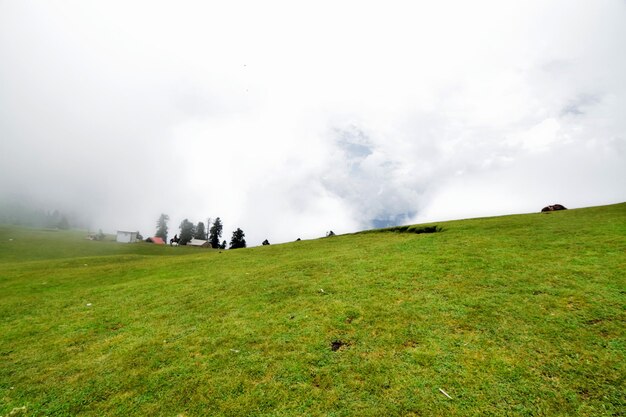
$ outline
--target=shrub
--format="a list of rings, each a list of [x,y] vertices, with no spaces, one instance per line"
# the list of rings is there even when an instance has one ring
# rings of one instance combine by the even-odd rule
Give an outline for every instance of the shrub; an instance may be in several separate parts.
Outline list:
[[[399,226],[383,229],[385,231],[389,231],[399,233],[413,233],[417,234],[441,232],[443,229],[436,225],[425,226],[423,225],[406,225],[404,226]]]

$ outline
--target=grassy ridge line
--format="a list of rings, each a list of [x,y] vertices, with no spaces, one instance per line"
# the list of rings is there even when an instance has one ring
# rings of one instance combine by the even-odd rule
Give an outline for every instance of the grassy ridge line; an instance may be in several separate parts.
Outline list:
[[[1,317],[0,414],[25,404],[33,415],[256,415],[619,415],[624,409],[624,250],[626,243],[626,204],[565,212],[441,223],[446,232],[426,235],[371,233],[219,253],[186,251],[185,256],[110,255],[87,262],[72,258],[46,269],[45,262],[30,262],[31,254],[0,265],[2,290]],[[335,353],[329,346],[334,339],[347,344]],[[452,402],[439,393],[441,387],[453,397]]]

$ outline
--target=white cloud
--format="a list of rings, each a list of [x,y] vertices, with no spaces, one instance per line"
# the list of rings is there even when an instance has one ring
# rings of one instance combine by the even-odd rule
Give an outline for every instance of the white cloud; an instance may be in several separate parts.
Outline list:
[[[565,205],[588,205],[626,199],[624,183],[625,150],[626,70],[625,3],[607,0],[590,3],[486,1],[447,1],[426,3],[315,2],[304,6],[287,1],[183,2],[4,2],[0,4],[0,115],[0,192],[32,195],[49,205],[77,206],[92,213],[97,227],[137,229],[149,235],[160,212],[170,213],[172,231],[184,217],[196,222],[221,215],[227,235],[242,226],[251,243],[320,236],[330,229],[341,233],[388,221],[480,214],[489,206],[488,215],[532,209],[558,200]],[[556,166],[559,174],[542,174]]]

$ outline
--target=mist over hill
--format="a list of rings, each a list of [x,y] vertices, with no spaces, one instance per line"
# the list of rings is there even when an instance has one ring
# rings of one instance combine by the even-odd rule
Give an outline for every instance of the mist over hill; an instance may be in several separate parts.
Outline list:
[[[137,0],[129,2],[0,2],[0,203],[14,195],[30,209],[77,214],[94,228],[110,232],[120,229],[152,234],[161,212],[170,215],[172,230],[186,218],[195,223],[220,216],[227,232],[242,228],[250,242],[282,241],[323,236],[328,230],[343,233],[384,225],[535,211],[548,204],[560,203],[573,208],[626,200],[626,78],[626,4],[622,1],[474,1],[447,0],[426,3],[394,2],[383,6],[351,0],[315,2],[315,6],[277,1],[205,2],[186,0],[179,4]]]

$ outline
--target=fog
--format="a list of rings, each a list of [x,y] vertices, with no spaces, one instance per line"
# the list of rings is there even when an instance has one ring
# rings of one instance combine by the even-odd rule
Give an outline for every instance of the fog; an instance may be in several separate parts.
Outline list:
[[[330,230],[341,233],[394,224],[538,211],[545,205],[559,203],[572,208],[626,201],[626,1],[551,1],[317,2],[304,5],[285,1],[252,2],[34,1],[0,1],[0,202],[20,202],[31,208],[79,213],[91,230],[139,230],[145,237],[154,234],[160,213],[169,214],[171,236],[185,217],[195,223],[219,216],[224,222],[224,240],[238,227],[243,228],[249,245],[318,237]]]

